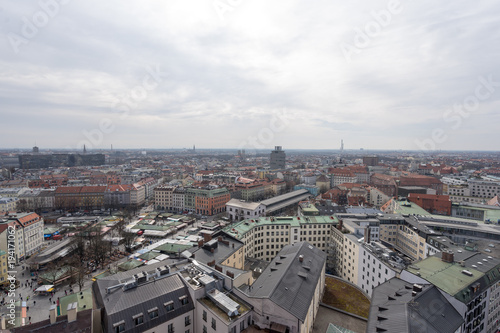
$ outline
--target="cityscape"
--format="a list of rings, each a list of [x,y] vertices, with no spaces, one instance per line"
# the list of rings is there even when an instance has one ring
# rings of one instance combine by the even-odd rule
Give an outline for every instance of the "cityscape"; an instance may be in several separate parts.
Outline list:
[[[500,152],[446,152],[346,150],[342,139],[337,150],[325,151],[289,150],[281,146],[249,153],[241,149],[221,149],[139,150],[60,151],[33,146],[31,150],[4,150],[0,152],[1,173],[0,184],[0,282],[4,291],[2,299],[2,330],[12,332],[90,331],[95,332],[260,332],[496,332],[500,326],[500,251]]]
[[[499,1],[449,2],[382,0],[347,2],[250,1],[236,0],[148,1],[110,0],[104,1],[30,0],[0,2],[0,237],[0,333],[500,333],[500,140]]]

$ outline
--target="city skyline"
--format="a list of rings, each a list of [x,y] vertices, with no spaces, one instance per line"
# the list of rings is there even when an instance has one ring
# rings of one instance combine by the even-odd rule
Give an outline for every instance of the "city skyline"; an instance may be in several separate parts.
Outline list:
[[[0,6],[0,28],[2,32],[0,62],[0,116],[4,125],[0,134],[0,149],[33,147],[81,150],[85,144],[89,151],[110,148],[111,144],[117,149],[190,149],[194,143],[198,149],[225,149],[266,150],[280,144],[285,149],[338,150],[343,138],[346,150],[464,150],[497,151],[500,96],[500,71],[497,64],[499,23],[496,17],[500,4],[490,1],[479,3],[451,3],[383,1],[338,4],[325,1],[313,5],[299,2],[223,1],[184,3],[78,2],[45,0],[19,3],[14,1]]]

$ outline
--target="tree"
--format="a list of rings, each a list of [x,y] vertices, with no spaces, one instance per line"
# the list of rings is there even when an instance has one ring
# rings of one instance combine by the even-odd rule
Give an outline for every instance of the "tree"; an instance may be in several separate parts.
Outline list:
[[[26,200],[27,199],[21,199],[16,202],[16,209],[17,211],[26,212],[28,209],[28,204]]]
[[[89,244],[88,250],[89,258],[95,262],[96,268],[100,265],[105,262],[108,257],[111,250],[111,242],[105,241],[100,231],[99,226],[94,228],[89,228],[88,232]]]

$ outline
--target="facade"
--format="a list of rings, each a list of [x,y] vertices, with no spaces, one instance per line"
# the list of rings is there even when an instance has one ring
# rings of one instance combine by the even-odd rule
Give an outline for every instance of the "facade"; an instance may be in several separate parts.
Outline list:
[[[390,200],[390,197],[378,189],[374,187],[370,187],[369,190],[369,201],[368,199],[369,204],[378,208],[382,207],[384,204]]]
[[[176,187],[173,192],[172,195],[172,207],[174,211],[183,211],[185,207],[185,189],[182,187]]]
[[[415,194],[411,193],[407,196],[409,201],[415,203],[427,211],[432,214],[443,215],[447,215],[447,216],[451,215],[451,209],[452,203],[449,199],[449,196],[445,195],[420,194]]]
[[[488,199],[488,200],[496,196],[500,196],[500,182],[487,181],[477,180],[470,180],[468,183],[470,191],[470,195],[473,197],[476,197]]]
[[[265,216],[266,212],[265,206],[259,202],[247,202],[242,200],[234,199],[230,199],[226,204],[226,210],[227,214],[231,221],[240,221],[244,219],[248,219],[257,218],[263,216]]]
[[[7,248],[8,240],[7,242],[8,237],[12,237],[11,230],[14,230],[14,239],[15,241],[14,256],[16,264],[41,250],[44,240],[43,236],[44,222],[42,218],[36,213],[11,213],[3,219],[0,219],[0,245],[1,245],[0,249],[6,252],[13,249]]]
[[[275,146],[275,150],[273,150],[270,154],[270,170],[284,170],[286,167],[286,156],[285,151],[283,151],[281,146]]]
[[[175,186],[162,185],[162,186],[157,187],[154,189],[155,205],[156,208],[162,210],[172,211],[173,209],[173,193],[176,188]]]
[[[60,209],[60,208],[67,209],[95,209],[102,208],[104,204],[104,196],[107,186],[68,186],[66,187],[58,187],[55,191],[55,208]]]
[[[332,168],[329,171],[330,174],[331,188],[340,185],[344,183],[355,183],[357,182],[357,178],[355,174],[351,170],[347,169]]]
[[[19,163],[21,169],[42,169],[52,167],[61,167],[84,166],[99,166],[105,164],[105,154],[49,154],[45,155],[39,154],[27,154],[25,155],[19,155]]]
[[[197,214],[200,214],[210,216],[225,212],[226,204],[230,199],[229,191],[225,188],[218,188],[209,187],[205,188],[195,189],[195,210]]]
[[[15,211],[16,209],[17,203],[19,199],[17,198],[5,197],[7,198],[0,198],[0,212],[3,211]]]
[[[329,248],[331,228],[339,223],[338,219],[334,216],[311,216],[293,217],[262,217],[254,219],[247,219],[233,224],[224,228],[222,232],[230,237],[240,240],[244,245],[243,253],[245,257],[251,257],[261,260],[270,261],[278,254],[281,249],[287,245],[302,242],[307,242],[325,252]]]
[[[127,185],[108,185],[106,190],[104,194],[104,205],[108,207],[120,207],[129,206],[131,203],[131,195],[132,185]]]

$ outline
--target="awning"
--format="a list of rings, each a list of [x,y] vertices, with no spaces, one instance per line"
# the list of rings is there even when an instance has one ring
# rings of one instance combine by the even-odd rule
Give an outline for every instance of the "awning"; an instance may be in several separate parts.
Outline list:
[[[34,291],[38,292],[48,292],[53,291],[53,289],[54,285],[43,285],[41,286]]]

